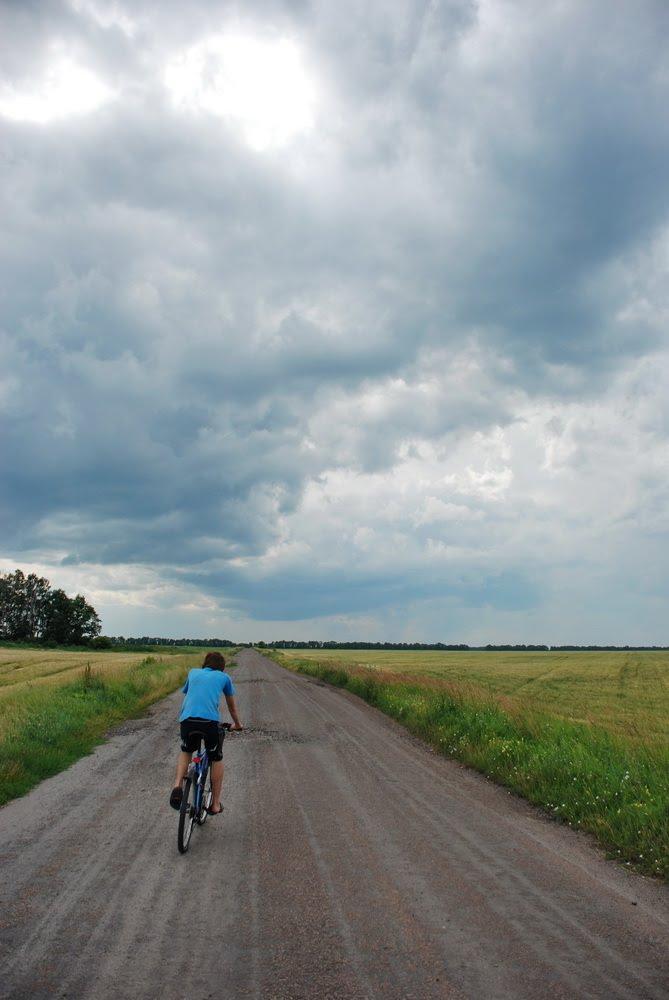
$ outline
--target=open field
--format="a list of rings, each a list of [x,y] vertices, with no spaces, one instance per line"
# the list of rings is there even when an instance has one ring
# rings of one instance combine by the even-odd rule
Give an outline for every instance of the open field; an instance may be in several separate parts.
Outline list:
[[[66,652],[57,650],[15,649],[0,648],[0,706],[4,698],[17,694],[21,690],[43,685],[64,684],[80,676],[87,667],[105,677],[119,676],[135,665],[146,659],[147,653],[103,652]],[[0,726],[2,718],[2,708],[0,707]]]
[[[460,653],[295,650],[271,654],[282,665],[347,689],[396,719],[443,754],[457,758],[513,790],[575,828],[593,833],[611,855],[646,872],[669,878],[669,742],[667,738],[667,653],[604,653],[532,654],[486,652]]]
[[[474,686],[513,702],[516,706],[539,708],[570,721],[592,723],[632,739],[665,740],[669,737],[669,651],[617,652],[537,652],[455,651],[451,652],[351,650],[286,650],[288,656],[301,660],[347,666],[356,664],[407,678],[429,679]]]
[[[112,652],[84,652],[7,648],[0,648],[0,804],[26,792],[38,782],[68,766],[99,743],[109,728],[125,719],[142,713],[148,706],[176,689],[183,681],[188,669],[201,663],[203,650],[192,646],[188,650],[157,647],[155,654]],[[226,650],[226,659],[232,659],[233,651]]]
[[[0,646],[0,727],[2,723],[2,700],[23,690],[46,684],[64,684],[79,677],[87,668],[106,678],[123,676],[129,669],[145,660],[148,654],[144,652],[82,651],[75,652],[52,649],[5,647]],[[187,663],[192,666],[201,661],[204,650],[197,647],[190,647],[186,653],[183,648],[165,647],[156,647],[150,654],[157,661]]]

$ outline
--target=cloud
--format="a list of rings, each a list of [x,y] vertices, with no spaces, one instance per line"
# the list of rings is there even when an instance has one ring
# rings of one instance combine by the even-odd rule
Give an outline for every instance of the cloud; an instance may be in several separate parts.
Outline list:
[[[229,7],[74,0],[38,8],[7,4],[3,94],[15,95],[14,110],[0,99],[4,294],[0,324],[0,403],[5,470],[0,495],[5,563],[39,563],[100,593],[108,631],[125,631],[122,607],[147,606],[147,631],[205,627],[334,629],[421,630],[431,638],[475,637],[478,624],[524,641],[556,627],[555,606],[583,640],[621,621],[616,606],[634,574],[647,595],[659,594],[666,543],[667,356],[668,138],[662,3],[611,14],[610,5],[445,2],[422,6],[260,2]],[[51,98],[63,64],[97,81],[78,96],[106,100],[66,105],[47,121],[14,114],[21,100]],[[258,141],[273,73],[280,101]],[[641,641],[661,640],[660,616],[647,612]],[[119,573],[134,602],[117,602],[108,574]],[[287,67],[300,72],[300,87],[278,89]],[[165,586],[163,605],[150,595]]]

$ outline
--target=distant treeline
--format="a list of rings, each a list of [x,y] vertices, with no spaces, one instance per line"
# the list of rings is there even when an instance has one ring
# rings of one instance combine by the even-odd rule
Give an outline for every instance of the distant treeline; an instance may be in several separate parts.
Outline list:
[[[12,642],[43,643],[62,645],[76,645],[95,642],[101,628],[100,620],[95,610],[81,594],[71,598],[62,590],[52,588],[49,580],[32,573],[27,575],[18,569],[12,573],[0,574],[0,640]]]
[[[585,651],[627,651],[664,650],[669,648],[665,646],[572,645],[522,644],[489,644],[482,646],[471,646],[467,644],[366,642],[305,641],[280,640],[268,643],[260,642],[254,645],[260,647],[286,649],[337,649],[431,651]]]
[[[170,646],[179,647],[200,646],[213,648],[218,647],[229,647],[243,645],[252,645],[249,643],[245,644],[235,643],[228,639],[210,638],[201,639],[195,638],[183,638],[179,639],[147,636],[137,637],[112,636],[108,639],[113,646]]]
[[[178,639],[146,636],[130,638],[119,636],[109,639],[113,646],[153,646],[157,645],[182,647],[197,646],[213,648],[220,647],[245,647],[289,649],[394,650],[419,651],[608,651],[628,651],[661,650],[669,648],[665,646],[566,645],[552,646],[545,644],[488,644],[484,646],[472,646],[467,644],[370,642],[358,641],[344,642],[311,640],[307,641],[291,640],[278,640],[271,642],[234,642],[228,639],[210,638],[191,639],[186,637]]]

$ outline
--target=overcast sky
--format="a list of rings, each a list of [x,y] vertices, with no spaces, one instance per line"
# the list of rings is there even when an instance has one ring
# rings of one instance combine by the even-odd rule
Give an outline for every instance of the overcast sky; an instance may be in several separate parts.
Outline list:
[[[454,642],[667,643],[669,411],[669,5],[663,0],[435,0],[180,2],[173,0],[6,0],[0,3],[0,156],[2,213],[0,569],[37,569],[71,593],[83,591],[99,610],[107,634],[415,640]]]

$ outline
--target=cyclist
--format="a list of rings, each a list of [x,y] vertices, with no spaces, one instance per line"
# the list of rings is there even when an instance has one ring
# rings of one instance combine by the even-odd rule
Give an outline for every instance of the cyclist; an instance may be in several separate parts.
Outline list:
[[[212,816],[222,812],[221,793],[224,774],[224,766],[222,758],[222,747],[225,731],[222,727],[219,714],[219,699],[224,695],[236,731],[242,730],[236,706],[234,688],[230,677],[226,674],[224,657],[219,652],[208,652],[201,668],[192,668],[182,689],[185,695],[180,716],[181,750],[178,758],[174,786],[170,796],[170,805],[177,810],[181,806],[183,778],[185,778],[192,753],[200,748],[200,732],[205,734],[205,743],[211,762],[212,802],[208,811]]]

